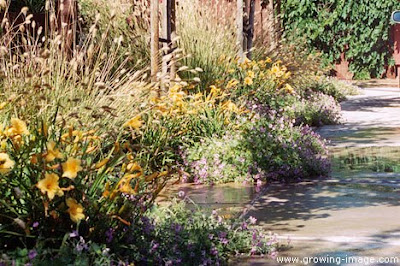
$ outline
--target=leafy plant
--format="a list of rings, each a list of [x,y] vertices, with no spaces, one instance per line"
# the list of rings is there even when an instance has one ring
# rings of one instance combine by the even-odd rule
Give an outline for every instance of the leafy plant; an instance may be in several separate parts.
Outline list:
[[[384,67],[388,65],[391,55],[391,51],[389,35],[390,23],[390,15],[393,10],[400,8],[400,4],[395,0],[385,1],[387,0],[371,1],[366,0],[354,1],[332,0],[316,1],[308,0],[299,2],[295,0],[284,0],[282,3],[282,23],[287,37],[296,39],[299,36],[305,36],[310,49],[316,49],[322,52],[324,56],[330,63],[334,63],[339,59],[342,52],[346,54],[346,58],[350,63],[350,71],[354,73],[357,78],[366,78],[368,73],[371,77],[380,77],[384,70]],[[363,73],[362,77],[359,73]]]

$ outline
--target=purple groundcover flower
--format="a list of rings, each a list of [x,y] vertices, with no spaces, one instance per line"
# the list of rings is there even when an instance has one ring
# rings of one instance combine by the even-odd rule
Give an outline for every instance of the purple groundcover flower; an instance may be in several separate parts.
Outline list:
[[[179,191],[178,194],[179,199],[180,198],[184,198],[186,193],[183,191]]]
[[[36,257],[38,254],[36,250],[33,249],[29,251],[28,256],[29,259],[32,260],[35,258],[36,258]]]
[[[80,236],[80,239],[76,246],[76,250],[79,252],[85,251],[89,249],[88,245],[82,236],[81,238]]]
[[[105,233],[106,237],[106,241],[107,243],[111,243],[113,239],[114,231],[116,231],[112,228],[109,228]]]

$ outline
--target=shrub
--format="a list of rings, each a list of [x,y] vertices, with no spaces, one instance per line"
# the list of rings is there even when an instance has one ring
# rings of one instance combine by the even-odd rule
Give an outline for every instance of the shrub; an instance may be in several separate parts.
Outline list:
[[[310,76],[303,84],[299,86],[299,93],[305,98],[312,96],[312,94],[317,93],[321,93],[333,97],[335,101],[339,102],[345,100],[347,96],[353,95],[357,95],[359,92],[358,88],[345,81],[342,81],[335,78],[331,78],[322,76]]]
[[[325,141],[321,139],[319,135],[314,132],[307,126],[294,127],[292,120],[278,115],[275,111],[271,111],[269,118],[261,118],[253,124],[249,126],[245,132],[246,141],[246,148],[251,152],[253,164],[250,173],[254,175],[261,174],[266,178],[278,180],[281,179],[289,181],[294,180],[327,174],[329,170],[329,163],[326,157],[327,151],[325,145]]]
[[[13,118],[10,125],[3,129],[1,155],[2,159],[1,170],[1,177],[0,207],[2,215],[0,219],[1,247],[7,249],[21,246],[34,247],[38,241],[45,248],[61,245],[64,236],[76,229],[84,239],[107,244],[106,232],[111,227],[115,232],[115,238],[119,239],[124,235],[123,226],[130,224],[135,219],[139,219],[154,200],[170,173],[159,168],[158,172],[142,168],[141,163],[136,157],[136,152],[126,143],[116,143],[112,149],[105,150],[100,136],[96,135],[94,131],[82,131],[71,128],[65,129],[41,122],[32,123],[30,131],[22,120]]]
[[[327,173],[329,169],[328,161],[325,156],[327,152],[324,141],[307,126],[295,127],[290,119],[277,115],[276,111],[270,111],[268,118],[260,117],[246,124],[242,132],[228,133],[223,138],[207,138],[187,149],[183,149],[181,153],[183,165],[181,169],[190,175],[184,175],[184,181],[191,181],[210,184],[232,182],[252,182],[259,183],[263,180],[281,180],[292,181],[304,178],[322,175]]]
[[[341,109],[340,105],[337,103],[333,97],[322,93],[316,93],[309,96],[305,99],[301,99],[300,101],[296,101],[291,110],[293,117],[295,120],[297,125],[303,124],[311,126],[319,126],[335,124],[339,123],[341,115],[340,113]]]
[[[200,142],[186,149],[182,148],[182,170],[190,175],[183,175],[183,181],[187,182],[214,184],[232,182],[250,181],[248,177],[248,173],[249,167],[252,163],[251,152],[243,148],[243,137],[237,132],[229,133],[228,131],[222,138],[216,137],[212,137],[201,139]]]

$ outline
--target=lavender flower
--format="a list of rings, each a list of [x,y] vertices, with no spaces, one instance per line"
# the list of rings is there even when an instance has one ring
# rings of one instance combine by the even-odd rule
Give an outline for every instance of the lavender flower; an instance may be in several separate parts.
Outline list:
[[[36,250],[33,249],[29,251],[28,256],[29,259],[32,260],[38,255]]]

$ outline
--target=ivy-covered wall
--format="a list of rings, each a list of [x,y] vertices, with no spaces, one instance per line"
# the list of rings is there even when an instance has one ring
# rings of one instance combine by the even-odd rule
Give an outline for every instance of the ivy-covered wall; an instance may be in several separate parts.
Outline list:
[[[400,2],[397,0],[282,0],[281,4],[283,28],[287,37],[304,37],[310,48],[314,48],[322,52],[329,63],[335,63],[340,58],[340,54],[344,51],[346,52],[346,57],[350,62],[350,71],[354,73],[356,78],[360,78],[379,77],[385,71],[384,67],[393,64],[392,55],[392,44],[390,40],[390,16],[393,11],[400,8]]]

